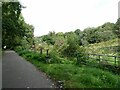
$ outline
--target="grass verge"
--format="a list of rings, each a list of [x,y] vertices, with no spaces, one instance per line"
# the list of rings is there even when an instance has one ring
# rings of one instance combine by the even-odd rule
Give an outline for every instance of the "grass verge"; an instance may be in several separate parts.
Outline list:
[[[45,58],[41,58],[41,57],[38,53],[38,55],[32,52],[24,52],[22,53],[23,52],[19,53],[21,55],[26,59],[36,66],[39,69],[44,72],[49,76],[50,76],[50,78],[56,81],[60,81],[64,82],[64,88],[120,88],[120,77],[119,75],[115,75],[112,73],[108,71],[101,70],[101,69],[93,67],[82,66],[80,67],[73,64],[62,64],[58,63],[60,64],[55,63],[49,64],[42,61],[44,60],[40,60]],[[34,56],[35,55],[37,56]]]

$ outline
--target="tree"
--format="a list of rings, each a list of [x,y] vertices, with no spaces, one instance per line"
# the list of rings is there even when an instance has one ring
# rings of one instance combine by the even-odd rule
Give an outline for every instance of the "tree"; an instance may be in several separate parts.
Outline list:
[[[18,2],[3,2],[2,5],[2,36],[3,34],[2,43],[2,47],[7,46],[7,48],[12,49],[14,49],[16,46],[21,45],[22,39],[26,36],[27,38],[27,34],[28,35],[26,30],[28,29],[29,25],[26,24],[23,17],[21,13],[22,7],[22,5]],[[30,31],[31,26],[29,29]]]
[[[13,48],[14,45],[15,47],[15,37],[18,36],[19,36],[20,29],[18,20],[19,20],[19,16],[21,11],[21,6],[19,2],[14,3],[12,2],[4,2],[2,5],[2,27],[3,41],[2,39],[3,43],[3,47],[5,45],[9,48]]]
[[[80,29],[77,29],[73,32],[77,35],[80,35],[81,33]]]
[[[97,37],[96,33],[94,32],[96,32],[96,28],[92,28],[88,27],[89,28],[84,29],[83,34],[83,38],[86,39],[87,42],[90,43],[96,43]],[[87,44],[87,43],[86,42],[86,44]]]
[[[118,47],[118,54],[120,57],[120,17],[115,24],[114,31],[113,32],[117,35],[118,39],[118,44],[119,42]],[[120,66],[120,59],[118,62],[119,68]]]
[[[55,42],[53,38],[49,35],[44,35],[42,39],[42,41],[46,42],[49,46],[50,44],[53,45],[54,45]]]
[[[88,43],[93,44],[94,43],[98,43],[104,41],[106,41],[116,38],[116,36],[113,32],[114,27],[114,23],[112,23],[108,22],[98,27],[94,28],[95,27],[91,28],[90,27],[85,29],[84,28],[83,34],[83,38],[85,38],[86,39]]]
[[[115,24],[113,31],[117,36],[119,39],[120,37],[120,17]]]
[[[77,38],[76,34],[71,32],[71,34],[70,32],[67,36],[67,46],[63,51],[63,53],[65,56],[74,57],[78,48],[79,48],[78,42],[78,38]]]
[[[25,30],[25,34],[22,40],[21,39],[22,45],[24,48],[28,48],[28,49],[32,47],[34,44],[35,46],[34,33],[34,27],[31,25],[24,23]]]
[[[82,37],[83,39],[83,32],[79,29],[77,29],[73,32],[77,35],[78,39],[78,43],[79,45],[83,45],[82,39],[83,41]]]

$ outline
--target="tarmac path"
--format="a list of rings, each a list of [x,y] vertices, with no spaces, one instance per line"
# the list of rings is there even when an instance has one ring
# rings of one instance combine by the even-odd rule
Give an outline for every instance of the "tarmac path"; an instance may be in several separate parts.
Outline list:
[[[2,64],[2,88],[54,88],[54,86],[53,82],[49,79],[41,72],[35,68],[36,67],[32,65],[32,64],[25,60],[21,57],[14,51],[8,50],[10,51],[5,51],[3,55]]]

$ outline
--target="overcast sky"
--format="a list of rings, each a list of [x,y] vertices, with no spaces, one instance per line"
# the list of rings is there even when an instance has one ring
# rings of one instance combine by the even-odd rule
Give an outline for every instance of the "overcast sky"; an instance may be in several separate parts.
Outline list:
[[[105,23],[106,22],[110,22],[114,23],[117,21],[118,15],[118,1],[120,1],[120,0],[18,0],[20,1],[22,5],[26,6],[28,8],[23,9],[22,12],[26,22],[33,25],[35,28],[34,34],[35,36],[39,36],[43,35],[48,34],[49,31],[62,32],[74,31],[74,30],[78,29],[83,30],[88,27],[96,27]]]

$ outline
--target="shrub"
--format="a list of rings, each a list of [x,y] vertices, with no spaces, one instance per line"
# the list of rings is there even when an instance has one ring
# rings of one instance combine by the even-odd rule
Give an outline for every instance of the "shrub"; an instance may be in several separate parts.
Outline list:
[[[21,46],[19,46],[15,48],[16,53],[17,52],[21,52],[19,51],[23,50],[23,47]]]
[[[63,49],[65,50],[62,51],[62,54],[68,57],[75,57],[75,54],[79,47],[78,43],[76,42],[78,42],[78,38],[77,38],[76,34],[69,34],[67,38],[67,47]]]
[[[50,54],[50,58],[49,56],[50,60],[50,63],[60,63],[61,61],[58,55],[55,51],[51,51]]]
[[[17,53],[22,56],[27,54],[28,53],[32,53],[30,51],[22,50]]]
[[[30,55],[30,58],[28,59],[37,60],[39,61],[40,60],[40,56],[39,53],[31,52],[28,53],[28,58]],[[26,54],[26,56],[27,56],[27,55]]]
[[[46,56],[47,55],[43,54],[38,56],[40,57],[39,60],[39,61],[46,62]]]
[[[85,54],[85,49],[82,47],[80,47],[76,54],[77,59],[77,63],[75,64],[86,64],[88,60],[88,56],[89,55]]]
[[[36,60],[40,61],[45,62],[46,59],[45,54],[40,55],[38,52],[31,51],[25,50],[21,50],[21,48],[20,48],[16,49],[16,50],[19,55],[24,57],[25,59],[30,60]]]

